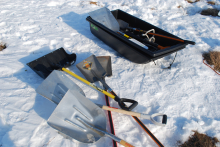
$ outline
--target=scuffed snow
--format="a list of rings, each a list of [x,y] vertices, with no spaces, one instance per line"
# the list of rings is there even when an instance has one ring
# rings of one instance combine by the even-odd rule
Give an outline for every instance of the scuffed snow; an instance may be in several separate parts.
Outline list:
[[[147,120],[142,120],[146,126],[158,139],[164,146],[169,147],[176,146],[177,140],[184,142],[194,129],[214,137],[220,138],[220,113],[219,109],[220,101],[220,77],[209,68],[202,63],[202,53],[214,50],[219,52],[220,48],[220,17],[204,16],[199,14],[203,9],[210,8],[216,8],[220,10],[220,5],[213,6],[207,4],[205,0],[191,4],[183,0],[99,0],[96,5],[92,4],[87,0],[85,1],[57,0],[31,1],[25,0],[5,0],[0,2],[1,6],[0,11],[0,40],[7,43],[8,47],[0,53],[0,147],[46,146],[57,147],[63,146],[94,147],[112,146],[112,140],[106,137],[104,137],[96,143],[87,145],[66,138],[59,134],[46,123],[46,121],[54,110],[56,105],[36,93],[35,89],[44,81],[25,64],[63,46],[67,53],[77,53],[77,62],[68,69],[83,77],[75,65],[92,54],[99,56],[112,56],[112,62],[113,76],[105,80],[120,97],[134,99],[140,103],[133,111],[149,114],[158,113],[165,113],[168,117],[168,122],[165,128],[156,126]],[[174,54],[165,57],[155,61],[156,65],[152,62],[147,64],[142,65],[133,63],[122,57],[115,51],[97,38],[90,32],[89,23],[85,20],[89,12],[100,8],[105,6],[111,10],[120,9],[139,18],[182,38],[196,42],[195,46],[189,45],[184,49],[178,52],[175,62],[170,70],[165,70],[173,60]],[[154,142],[131,117],[113,112],[113,117],[116,135],[121,138],[138,147],[152,146],[157,146]],[[85,85],[73,78],[72,80],[80,86],[91,101],[105,105],[104,95]],[[111,106],[118,107],[117,103],[111,100]],[[218,5],[220,0],[215,0]]]

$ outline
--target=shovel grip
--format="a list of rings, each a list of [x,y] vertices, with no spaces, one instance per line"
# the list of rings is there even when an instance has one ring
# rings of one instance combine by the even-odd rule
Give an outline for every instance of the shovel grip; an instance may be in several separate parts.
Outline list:
[[[135,108],[138,104],[138,102],[134,100],[124,98],[120,98],[117,96],[116,95],[115,99],[118,103],[119,105],[123,110],[130,111]],[[132,104],[128,107],[126,106],[125,102],[131,103]]]
[[[121,139],[120,144],[126,147],[134,147],[134,146],[130,144],[123,140],[122,141]]]
[[[111,95],[112,93],[115,97],[114,100],[118,102],[119,105],[123,110],[130,111],[135,108],[138,104],[138,102],[134,100],[124,98],[120,98],[113,92],[115,91],[111,91]],[[125,103],[125,102],[132,103],[128,108]]]

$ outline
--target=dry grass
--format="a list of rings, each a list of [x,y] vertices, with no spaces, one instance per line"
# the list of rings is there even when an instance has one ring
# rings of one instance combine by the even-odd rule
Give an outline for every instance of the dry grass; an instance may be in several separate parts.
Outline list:
[[[196,1],[192,0],[185,0],[189,3],[193,3],[201,1],[199,0],[194,0]],[[211,5],[215,5],[216,3],[213,1],[208,1],[207,3]]]
[[[211,51],[208,53],[204,53],[203,56],[205,60],[206,60],[209,65],[213,65],[214,66],[214,70],[218,71],[219,73],[220,71],[220,52],[216,51]]]
[[[208,1],[207,3],[211,5],[215,5],[215,2],[213,1]]]
[[[193,131],[194,133],[194,134],[190,136],[188,140],[182,144],[181,145],[179,141],[178,143],[178,147],[217,147],[216,144],[217,143],[220,141],[215,137],[213,137],[213,138],[206,135],[207,134],[202,134],[197,131]]]
[[[0,51],[1,51],[7,48],[6,43],[0,43]]]
[[[90,4],[97,5],[97,2],[90,1]]]
[[[194,0],[185,0],[189,3],[193,3],[198,2],[201,0],[192,1]]]

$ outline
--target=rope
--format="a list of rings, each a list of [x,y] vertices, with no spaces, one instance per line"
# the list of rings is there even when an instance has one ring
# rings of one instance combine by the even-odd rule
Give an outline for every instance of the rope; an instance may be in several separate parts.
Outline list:
[[[205,62],[204,63],[205,59],[203,59],[203,63],[214,71],[216,74],[220,75],[216,70],[206,63]]]
[[[149,36],[147,35],[150,31],[151,32],[155,33],[155,31],[156,30],[152,29],[148,31],[144,34],[142,34],[142,36],[146,36],[147,37],[149,42],[155,42],[154,34],[150,39]]]
[[[51,139],[48,143],[43,145],[42,147],[44,147],[46,145],[47,146],[51,141],[52,143],[52,141],[55,137]]]

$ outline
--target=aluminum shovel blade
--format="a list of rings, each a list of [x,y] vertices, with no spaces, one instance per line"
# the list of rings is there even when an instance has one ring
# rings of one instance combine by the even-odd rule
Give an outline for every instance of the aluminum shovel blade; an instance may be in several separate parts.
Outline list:
[[[112,67],[111,60],[111,56],[96,56],[96,57],[101,65],[104,69],[106,72],[106,76],[110,77],[111,75],[112,77]]]
[[[110,58],[107,57],[103,59],[103,57],[99,58],[99,60],[97,59],[95,55],[91,55],[91,56],[87,58],[81,62],[76,65],[76,66],[89,82],[93,83],[99,80],[100,79],[104,78],[106,76],[110,76],[112,75],[111,64],[111,60],[109,63]],[[100,59],[101,63],[99,61]],[[104,65],[105,68],[103,68]],[[103,63],[103,66],[102,65]]]
[[[93,143],[99,140],[104,134],[101,134],[94,131],[88,128],[77,119],[78,118],[79,118],[93,125],[98,128],[105,130],[106,128],[106,119],[104,111],[81,94],[78,91],[74,90],[68,90],[67,92],[54,111],[48,120],[48,124],[55,129],[64,134],[74,139],[84,143]]]
[[[37,93],[48,99],[57,104],[58,104],[63,97],[69,89],[78,91],[80,93],[85,96],[85,95],[82,89],[77,85],[69,78],[64,74],[65,73],[57,70],[54,70],[42,83],[36,90]]]

